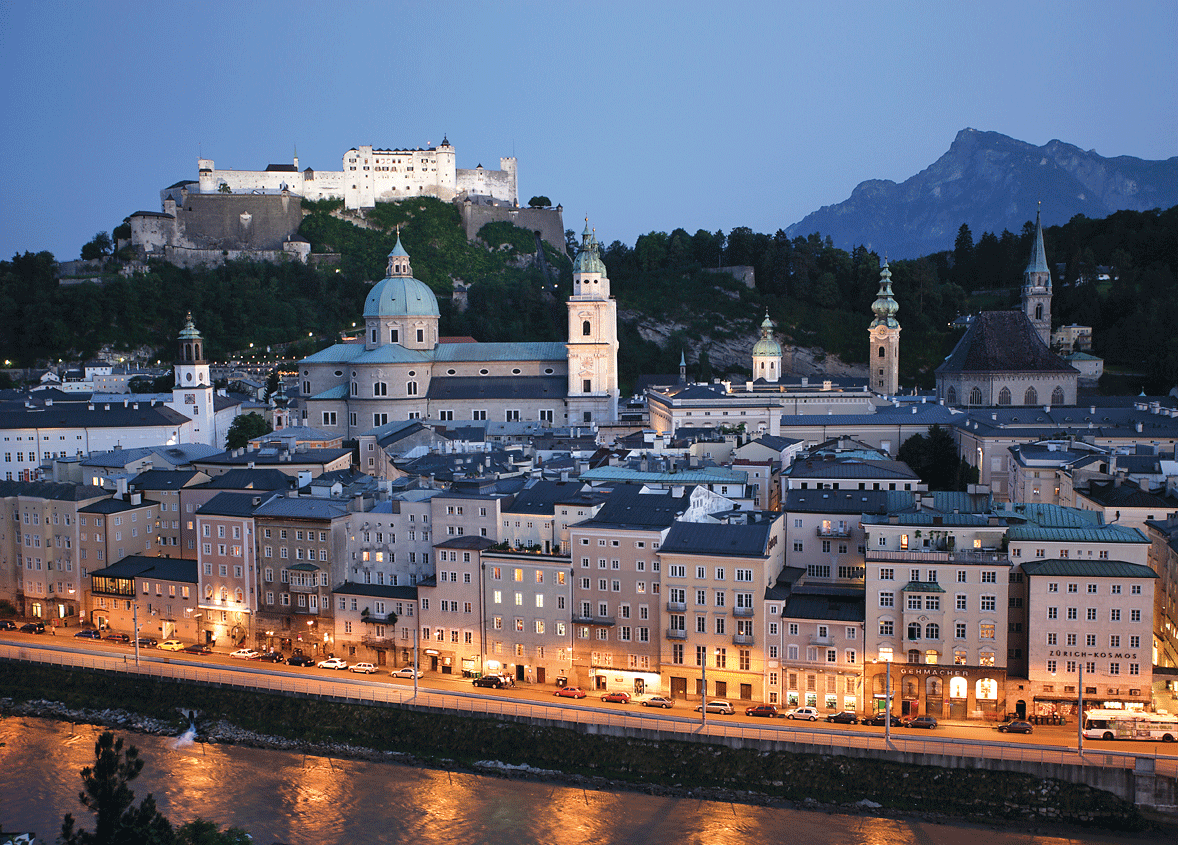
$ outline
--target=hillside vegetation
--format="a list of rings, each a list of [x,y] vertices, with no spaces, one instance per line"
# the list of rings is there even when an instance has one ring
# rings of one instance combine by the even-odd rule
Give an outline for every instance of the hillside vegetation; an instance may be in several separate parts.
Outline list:
[[[437,200],[424,198],[376,206],[354,222],[333,202],[306,203],[301,231],[316,252],[340,252],[340,265],[317,269],[297,264],[231,263],[216,269],[187,270],[153,262],[147,273],[121,277],[118,260],[109,260],[102,284],[57,285],[52,255],[24,253],[0,264],[0,356],[19,366],[88,357],[105,344],[128,349],[148,344],[169,361],[175,335],[190,309],[215,358],[245,347],[299,341],[300,354],[330,342],[360,319],[369,283],[382,277],[399,229],[415,275],[439,295],[442,335],[469,335],[481,341],[564,340],[571,278],[570,258],[545,244],[539,256],[534,235],[505,223],[488,224],[473,243],[464,237],[457,208]],[[778,337],[789,344],[822,348],[848,362],[866,362],[866,330],[879,284],[880,256],[860,246],[847,253],[817,234],[789,239],[782,230],[767,236],[742,227],[727,233],[650,232],[630,246],[613,240],[602,253],[620,309],[638,316],[619,326],[621,376],[625,388],[640,373],[676,373],[681,350],[694,376],[711,376],[706,341],[753,337],[766,311],[778,325]],[[1166,211],[1120,212],[1100,221],[1077,216],[1065,225],[1044,230],[1048,260],[1065,266],[1056,276],[1053,322],[1093,325],[1096,351],[1109,365],[1144,372],[1147,391],[1166,392],[1178,376],[1178,207]],[[1016,306],[1033,230],[1029,220],[1020,233],[984,233],[976,240],[964,225],[952,250],[890,264],[902,333],[901,385],[930,387],[934,370],[959,336],[950,324],[961,313]],[[677,327],[663,348],[641,338],[637,328],[645,319],[671,323]],[[751,290],[713,267],[754,266],[756,285]],[[456,280],[470,285],[468,310],[460,313],[449,300]],[[1099,267],[1114,267],[1109,281],[1099,279]]]

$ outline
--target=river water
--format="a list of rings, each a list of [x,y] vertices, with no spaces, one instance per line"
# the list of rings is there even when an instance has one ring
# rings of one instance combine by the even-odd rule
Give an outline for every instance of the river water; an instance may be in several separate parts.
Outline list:
[[[616,791],[586,790],[558,783],[514,780],[384,763],[333,759],[290,752],[185,742],[181,739],[115,732],[139,748],[146,765],[132,786],[138,800],[152,792],[162,813],[178,824],[198,816],[245,829],[262,845],[274,842],[308,845],[323,843],[445,843],[449,845],[520,845],[562,843],[665,845],[727,845],[788,842],[809,845],[975,845],[1062,845],[1066,843],[1123,843],[1131,838],[1097,831],[1041,832],[754,806]],[[63,815],[71,811],[83,827],[93,829],[93,818],[78,803],[82,768],[93,763],[94,743],[102,728],[29,718],[0,720],[0,824],[5,831],[35,831],[43,842],[52,843],[59,834]],[[1174,844],[1169,836],[1131,837],[1133,842]]]

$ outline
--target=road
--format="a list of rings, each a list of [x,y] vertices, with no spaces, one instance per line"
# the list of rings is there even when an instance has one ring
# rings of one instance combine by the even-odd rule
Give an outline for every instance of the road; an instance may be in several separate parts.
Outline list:
[[[684,722],[700,720],[696,701],[680,702],[671,710],[641,706],[636,700],[628,704],[601,702],[599,692],[591,692],[583,699],[556,697],[551,686],[524,685],[501,689],[473,687],[470,679],[427,671],[418,682],[421,692],[502,701],[513,701],[556,708],[616,713],[634,717],[669,718]],[[413,689],[412,679],[390,677],[386,667],[371,675],[310,667],[300,667],[230,658],[228,651],[216,651],[205,656],[147,648],[139,648],[140,661],[183,663],[205,667],[222,666],[227,671],[286,676],[355,685]],[[999,734],[990,723],[941,723],[934,731],[915,730],[892,726],[892,736],[908,739],[953,739],[1008,744],[1012,746],[1043,746],[1077,749],[1077,726],[1036,726],[1032,735]],[[743,715],[744,705],[735,701],[736,713],[730,716],[708,713],[707,722],[716,725],[743,723],[755,728],[788,730],[792,733],[883,735],[884,727],[758,718]],[[0,631],[0,641],[21,642],[56,651],[110,655],[133,658],[135,648],[131,645],[65,636],[65,628],[62,634],[53,636]],[[1127,752],[1130,746],[1144,752],[1146,747],[1139,743],[1107,742],[1089,739],[1084,742],[1085,750],[1107,749]],[[1162,746],[1166,754],[1172,748]]]

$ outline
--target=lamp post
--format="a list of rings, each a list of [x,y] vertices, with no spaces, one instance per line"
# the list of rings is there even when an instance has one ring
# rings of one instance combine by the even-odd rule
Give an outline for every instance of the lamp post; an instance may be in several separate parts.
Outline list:
[[[418,691],[418,659],[419,661],[418,651],[420,636],[420,630],[415,624],[414,629],[414,645],[413,668],[414,698],[416,698]]]
[[[139,667],[139,660],[140,656],[139,651],[139,627],[137,619],[138,603],[136,600],[133,604],[133,627],[135,639],[134,647],[135,661],[135,667]]]
[[[701,661],[702,665],[701,698],[701,727],[706,726],[706,713],[707,691],[706,672],[707,654],[706,647],[703,652]]]
[[[1078,667],[1079,671],[1077,688],[1078,698],[1077,726],[1078,736],[1078,754],[1082,756],[1083,752],[1083,724],[1084,720],[1083,711],[1083,662],[1078,660]]]
[[[891,660],[886,660],[885,700],[885,745],[890,746],[891,703],[892,697],[892,693],[890,677],[890,672]]]

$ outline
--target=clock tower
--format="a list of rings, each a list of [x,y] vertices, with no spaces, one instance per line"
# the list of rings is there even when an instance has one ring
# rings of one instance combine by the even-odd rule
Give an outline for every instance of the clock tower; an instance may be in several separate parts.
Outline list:
[[[215,427],[214,389],[211,380],[208,362],[205,356],[203,339],[193,322],[191,312],[188,312],[185,325],[178,337],[178,357],[174,365],[175,377],[171,407],[192,420],[192,442],[218,446],[218,442]]]

